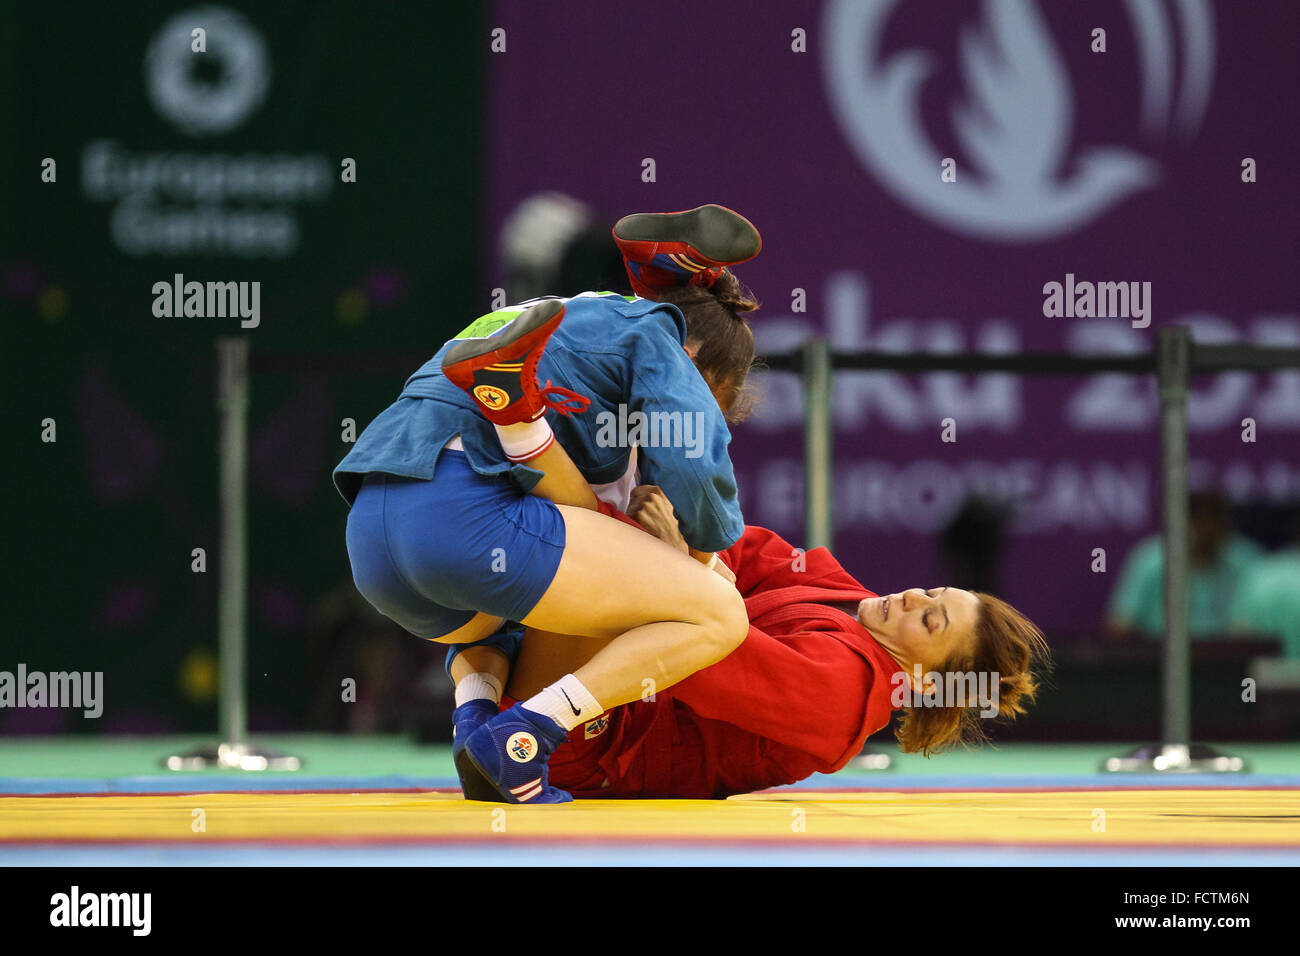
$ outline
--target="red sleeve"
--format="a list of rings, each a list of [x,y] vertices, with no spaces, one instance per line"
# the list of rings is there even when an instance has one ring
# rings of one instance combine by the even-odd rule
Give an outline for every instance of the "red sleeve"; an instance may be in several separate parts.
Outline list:
[[[735,545],[720,554],[737,576],[736,586],[744,597],[776,587],[803,585],[850,591],[863,590],[863,586],[846,571],[825,547],[805,551],[795,547],[775,532],[759,526],[746,526],[745,533]]]
[[[598,511],[602,514],[614,518],[632,526],[644,532],[645,530],[637,522],[621,511],[603,500],[597,499]]]
[[[822,760],[830,770],[859,749],[863,716],[873,676],[871,665],[834,634],[823,631],[807,631],[775,637],[752,625],[745,640],[730,656],[676,684],[668,693],[703,717],[719,720]]]
[[[720,557],[737,576],[736,587],[744,597],[775,587],[797,584],[845,590],[862,590],[862,585],[844,570],[826,548],[817,548],[806,552],[794,546],[770,529],[747,525],[741,538],[731,547],[718,553]],[[598,512],[644,531],[636,521],[603,500],[598,500]]]

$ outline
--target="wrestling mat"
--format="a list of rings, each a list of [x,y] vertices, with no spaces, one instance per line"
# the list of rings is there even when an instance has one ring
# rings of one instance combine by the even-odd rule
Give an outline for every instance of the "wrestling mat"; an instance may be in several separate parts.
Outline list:
[[[561,806],[509,806],[465,801],[449,778],[315,777],[285,774],[159,775],[116,778],[0,777],[0,864],[334,864],[401,865],[599,864],[1016,865],[1300,865],[1300,778],[1293,774],[1246,774],[1184,777],[1036,774],[919,774],[901,770],[816,777],[799,786],[719,800],[579,801]],[[1047,768],[1061,763],[1062,755],[1044,754]]]

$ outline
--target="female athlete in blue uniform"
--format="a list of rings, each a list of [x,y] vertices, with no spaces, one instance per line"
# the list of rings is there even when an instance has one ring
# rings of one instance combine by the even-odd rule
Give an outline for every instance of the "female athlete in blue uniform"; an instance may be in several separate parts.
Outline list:
[[[478,319],[409,379],[397,401],[374,420],[335,471],[336,486],[351,505],[346,541],[356,586],[377,609],[417,636],[462,646],[488,638],[507,620],[550,632],[610,641],[579,669],[474,730],[459,748],[506,802],[564,802],[569,795],[547,785],[546,759],[571,728],[608,710],[674,684],[731,653],[749,630],[745,607],[734,587],[706,566],[714,554],[737,541],[744,530],[727,450],[730,436],[721,408],[734,408],[753,359],[753,338],[741,314],[755,307],[726,267],[755,257],[762,244],[749,221],[722,207],[707,206],[683,213],[626,216],[614,229],[636,291],[657,300],[598,293],[522,304]],[[679,518],[690,556],[599,513],[527,493],[564,478],[567,458],[589,484],[617,483],[635,471],[685,507]],[[658,423],[669,441],[650,441],[623,423]],[[558,431],[567,455],[552,446]]]

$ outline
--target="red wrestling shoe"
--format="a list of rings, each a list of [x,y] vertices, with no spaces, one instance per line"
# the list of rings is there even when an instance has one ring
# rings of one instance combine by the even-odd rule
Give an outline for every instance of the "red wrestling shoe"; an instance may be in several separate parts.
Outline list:
[[[591,400],[567,389],[547,383],[543,388],[537,381],[537,366],[548,340],[563,319],[565,307],[560,300],[546,300],[527,309],[486,337],[461,339],[448,350],[442,361],[443,372],[450,381],[467,392],[490,421],[500,426],[537,420],[549,408],[566,415],[585,411]],[[474,331],[480,320],[466,331]]]
[[[633,290],[642,297],[655,298],[658,290],[684,284],[712,285],[724,267],[748,261],[760,253],[762,245],[760,233],[748,220],[731,210],[714,203],[683,212],[634,214],[619,219],[613,230],[614,239],[623,255]]]

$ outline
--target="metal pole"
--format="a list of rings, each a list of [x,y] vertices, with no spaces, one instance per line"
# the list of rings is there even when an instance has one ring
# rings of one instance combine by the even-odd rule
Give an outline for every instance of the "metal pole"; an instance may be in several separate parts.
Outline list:
[[[832,464],[832,433],[830,408],[832,388],[831,342],[823,337],[808,340],[802,351],[802,380],[804,388],[805,422],[805,501],[806,545],[808,549],[832,546],[832,497],[831,486]]]
[[[247,443],[250,388],[249,339],[225,338],[217,341],[217,408],[219,419],[219,497],[220,521],[217,624],[220,667],[219,716],[220,743],[164,758],[163,765],[172,770],[199,770],[211,768],[252,771],[301,769],[299,758],[266,748],[256,748],[247,743],[246,675],[247,611]]]
[[[1243,759],[1222,755],[1207,746],[1192,744],[1190,720],[1190,652],[1188,626],[1189,555],[1188,414],[1193,342],[1188,328],[1168,325],[1156,331],[1156,367],[1161,419],[1163,540],[1163,594],[1165,617],[1162,677],[1162,741],[1159,745],[1141,747],[1125,756],[1106,759],[1102,768],[1109,771],[1169,772],[1238,772],[1246,769]]]
[[[1191,338],[1186,327],[1168,326],[1157,331],[1157,381],[1160,399],[1162,460],[1165,634],[1163,657],[1163,696],[1162,741],[1167,746],[1189,746],[1191,742],[1189,682],[1188,593],[1189,558],[1188,473],[1189,468],[1187,406],[1190,386]]]
[[[833,547],[832,505],[833,439],[831,404],[833,389],[833,369],[831,343],[825,338],[815,338],[808,341],[802,349],[801,364],[805,412],[805,496],[806,548]],[[867,743],[851,764],[857,769],[881,771],[891,769],[892,757]]]
[[[244,745],[247,730],[245,681],[246,661],[247,519],[247,422],[249,403],[248,367],[249,345],[247,338],[226,338],[218,341],[219,384],[217,406],[220,419],[220,509],[221,513],[218,624],[220,676],[219,729],[224,743]]]

